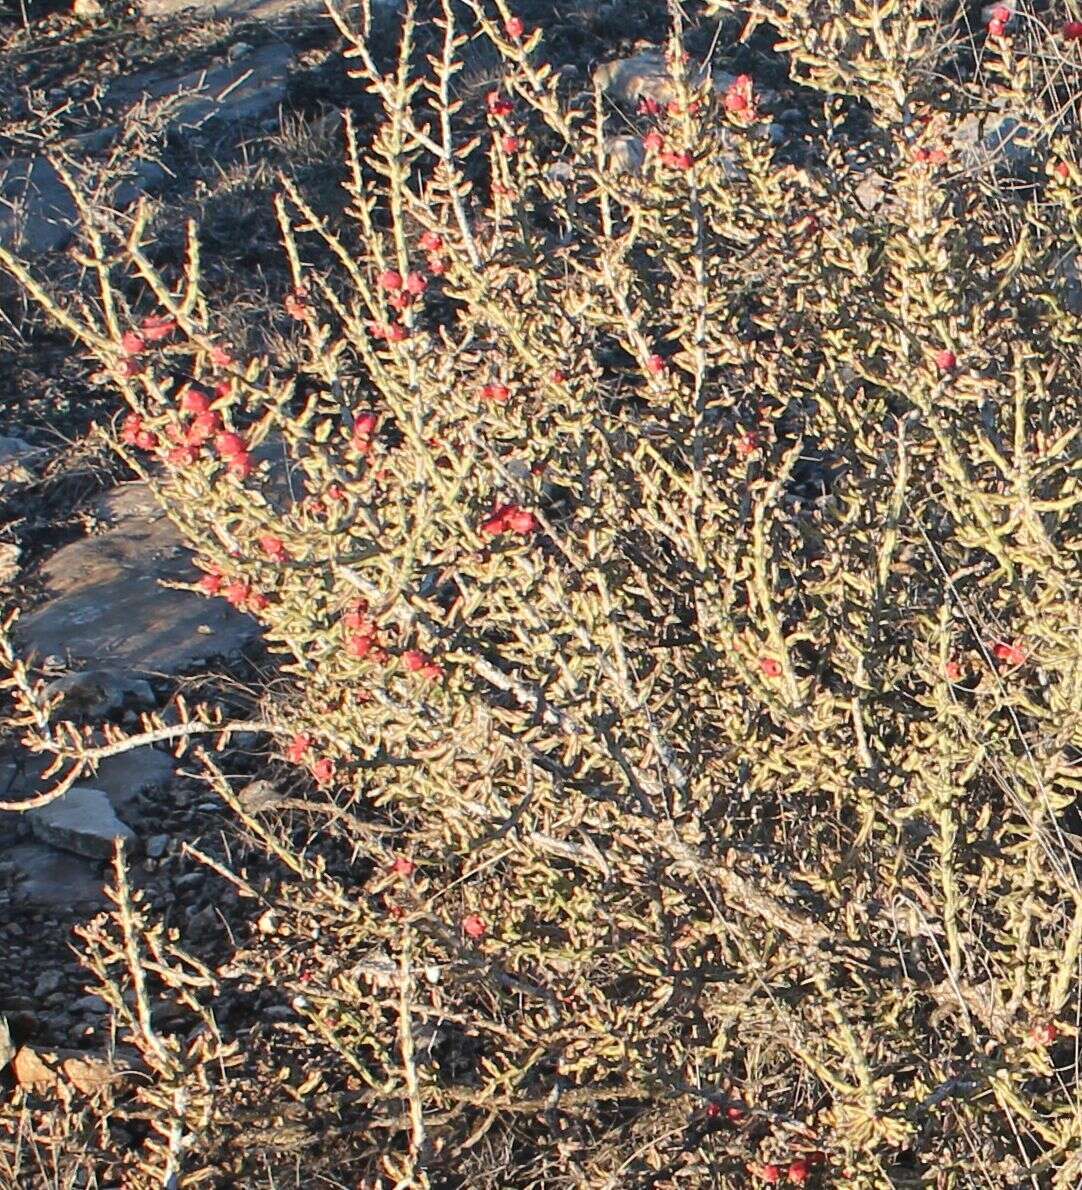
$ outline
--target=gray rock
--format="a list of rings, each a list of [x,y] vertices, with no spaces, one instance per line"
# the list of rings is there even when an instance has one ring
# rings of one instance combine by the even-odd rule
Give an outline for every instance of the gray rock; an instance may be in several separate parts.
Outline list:
[[[0,584],[8,584],[14,582],[20,572],[21,547],[15,543],[5,542],[0,542]]]
[[[1082,317],[1082,257],[1077,249],[1068,248],[1057,267],[1055,277],[1062,286],[1063,300],[1065,308],[1076,317]]]
[[[15,846],[5,852],[5,858],[23,879],[14,887],[17,898],[39,905],[56,906],[77,911],[96,912],[105,901],[102,863],[68,853],[58,851],[42,843],[30,842]]]
[[[264,20],[305,11],[319,11],[325,13],[325,5],[319,0],[141,0],[140,7],[145,16],[166,17],[192,10],[206,14],[208,18],[217,17],[252,20]]]
[[[83,1014],[103,1015],[111,1011],[107,1002],[101,995],[88,994],[73,1001],[70,1006],[73,1011]]]
[[[169,836],[162,834],[150,837],[146,842],[146,853],[149,858],[158,859],[164,855],[168,847],[169,841]]]
[[[129,176],[120,181],[112,191],[112,201],[119,208],[123,209],[135,203],[141,196],[159,191],[165,184],[169,176],[164,168],[158,162],[146,160],[137,160],[132,162],[129,168]]]
[[[77,217],[74,201],[54,166],[43,155],[30,158],[9,159],[0,163],[0,243],[23,255],[35,256],[60,248],[69,242]]]
[[[35,998],[43,1000],[54,995],[60,988],[62,981],[62,976],[57,970],[44,971],[35,984],[34,993]]]
[[[36,257],[65,247],[69,244],[78,221],[77,207],[55,166],[44,156],[0,160],[0,242],[22,257]],[[154,163],[138,161],[133,164],[128,177],[112,188],[109,198],[116,207],[125,208],[137,200],[143,193],[156,188],[164,177],[164,171]],[[65,144],[65,149],[78,151],[80,147],[74,140]],[[86,182],[77,168],[73,179],[78,183]]]
[[[608,138],[605,144],[605,164],[615,175],[640,174],[645,158],[645,153],[641,138],[627,135]]]
[[[30,482],[34,477],[29,465],[34,459],[42,456],[45,452],[16,437],[0,436],[0,488],[8,484]]]
[[[141,795],[167,787],[175,775],[176,763],[172,756],[152,748],[140,748],[108,758],[100,763],[92,779],[95,787],[106,793],[117,814],[128,814]],[[41,777],[49,762],[43,756],[24,756],[18,765],[0,765],[0,795],[5,801],[27,798],[49,787]],[[6,827],[17,834],[29,829],[26,813],[14,812],[0,816],[0,829]]]
[[[149,489],[141,483],[115,489],[103,502],[103,510],[115,526],[101,535],[80,540],[58,550],[39,571],[49,597],[42,609],[20,621],[17,635],[23,647],[41,654],[68,654],[87,659],[90,667],[137,674],[190,672],[215,656],[234,656],[258,634],[258,623],[219,600],[209,600],[190,592],[161,587],[160,581],[195,582],[198,576],[177,530],[161,511]]]
[[[1027,167],[1034,161],[1038,129],[1010,113],[991,113],[989,114],[972,114],[963,119],[954,130],[951,140],[962,166],[978,169],[992,168],[1009,174]]]
[[[611,98],[626,106],[635,107],[642,99],[652,99],[663,106],[676,99],[677,95],[662,48],[647,48],[630,57],[600,64],[594,71],[593,80]],[[710,73],[712,88],[720,96],[735,82],[737,76],[727,72],[719,71]],[[754,92],[759,106],[773,106],[778,100],[777,92],[755,85]],[[708,76],[706,69],[689,67],[688,83],[693,87],[699,87]]]
[[[8,1066],[15,1054],[16,1050],[11,1040],[10,1031],[6,1018],[0,1015],[0,1071]]]
[[[83,786],[74,786],[65,795],[46,805],[27,812],[32,831],[39,840],[68,851],[91,858],[111,858],[116,840],[132,843],[135,838],[134,832],[118,818],[106,794],[101,790]]]
[[[56,679],[47,685],[45,693],[51,697],[61,696],[58,712],[65,716],[97,719],[117,711],[129,701],[145,709],[154,707],[156,700],[152,689],[146,681],[126,674],[94,669],[75,672]]]
[[[147,73],[119,80],[108,89],[104,98],[106,105],[130,108],[141,103],[168,101],[166,116],[170,128],[175,130],[196,129],[215,119],[235,121],[257,118],[276,108],[284,98],[289,66],[293,62],[294,52],[288,45],[273,43],[252,51],[238,60],[214,67],[171,76]]]

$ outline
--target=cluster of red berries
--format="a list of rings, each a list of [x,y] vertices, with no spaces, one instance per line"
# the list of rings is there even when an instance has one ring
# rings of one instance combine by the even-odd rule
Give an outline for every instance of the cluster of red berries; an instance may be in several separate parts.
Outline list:
[[[303,763],[313,747],[313,741],[310,735],[302,732],[294,735],[288,748],[286,755],[290,762],[296,764]],[[311,765],[311,772],[319,785],[326,786],[333,781],[335,773],[334,761],[326,756],[315,760]]]
[[[813,1168],[825,1164],[826,1156],[820,1150],[796,1157],[784,1168],[776,1163],[766,1163],[752,1166],[748,1169],[763,1182],[772,1185],[780,1184],[784,1176],[787,1183],[800,1186],[805,1185],[811,1176]]]
[[[666,166],[683,171],[690,170],[694,164],[694,158],[687,151],[677,152],[665,148],[665,139],[659,131],[653,130],[643,138],[644,149],[649,153],[656,153],[660,161]]]
[[[486,107],[489,114],[497,118],[504,118],[510,115],[514,109],[510,101],[496,89],[486,95]]]
[[[986,27],[989,37],[1002,37],[1013,20],[1015,14],[1009,6],[1001,4],[995,6],[991,11]],[[1061,34],[1065,41],[1077,41],[1082,40],[1082,21],[1066,21],[1061,28]]]
[[[946,165],[948,161],[948,155],[943,149],[930,149],[923,147],[917,147],[913,153],[914,160],[919,163],[923,163],[938,166]]]
[[[120,365],[120,370],[125,377],[130,378],[141,374],[144,369],[144,362],[140,357],[146,351],[148,344],[159,343],[169,338],[176,330],[178,325],[175,319],[167,315],[149,315],[143,320],[138,330],[128,330],[121,337],[121,348],[125,356]]]
[[[369,614],[369,605],[362,597],[352,602],[342,617],[342,624],[347,633],[346,651],[349,656],[359,660],[367,659],[380,664],[390,662],[391,654],[381,645],[378,626]],[[443,678],[446,671],[427,654],[415,649],[404,651],[401,658],[406,670],[430,681],[437,681]]]
[[[291,556],[280,538],[271,534],[261,535],[258,541],[260,548],[269,561],[280,564],[289,561]]]
[[[496,537],[508,531],[525,537],[537,531],[540,526],[534,513],[514,504],[498,505],[493,513],[480,524],[480,533]]]
[[[121,441],[127,445],[148,451],[155,449],[159,443],[158,435],[147,428],[141,416],[133,413],[128,415],[122,425],[120,436]]]
[[[403,663],[408,671],[416,673],[421,677],[431,681],[439,681],[444,675],[444,669],[432,660],[429,655],[418,650],[407,650],[402,656]]]
[[[377,663],[384,663],[390,659],[390,654],[380,643],[377,624],[370,618],[367,601],[362,598],[357,598],[342,616],[342,624],[347,632],[346,651],[348,655],[357,660],[369,659]]]
[[[255,590],[250,583],[242,578],[237,578],[227,581],[226,577],[219,568],[214,567],[203,576],[198,585],[200,589],[209,596],[221,595],[233,606],[239,610],[258,612],[265,610],[269,605],[269,600],[266,595]]]
[[[427,261],[429,273],[434,276],[441,276],[447,271],[447,265],[443,253],[445,249],[445,243],[442,237],[433,231],[426,231],[421,235],[419,243],[422,249],[428,254]]]
[[[221,415],[213,406],[216,400],[228,397],[232,390],[231,381],[222,381],[211,394],[198,385],[188,384],[180,390],[178,404],[181,414],[191,417],[186,424],[169,426],[165,434],[171,445],[165,458],[172,467],[183,468],[193,465],[198,459],[204,446],[212,441],[217,455],[226,465],[230,473],[241,479],[247,479],[255,469],[255,462],[246,441],[241,435],[225,429]],[[147,428],[142,417],[134,413],[125,418],[120,436],[124,444],[148,451],[156,449],[160,443],[159,435]]]
[[[734,444],[735,451],[744,458],[749,457],[758,452],[761,447],[762,443],[761,435],[756,431],[749,431],[737,439]]]
[[[388,306],[401,314],[411,307],[415,299],[423,295],[428,287],[428,281],[423,273],[411,270],[405,277],[396,269],[385,269],[377,279],[377,284],[387,295]],[[368,330],[374,338],[390,342],[402,342],[409,337],[408,328],[399,322],[371,322]],[[430,270],[437,275],[443,271],[443,267],[434,267],[442,264],[438,257],[429,255]]]
[[[998,642],[994,647],[992,654],[1010,668],[1016,668],[1024,664],[1027,659],[1027,654],[1019,643]]]

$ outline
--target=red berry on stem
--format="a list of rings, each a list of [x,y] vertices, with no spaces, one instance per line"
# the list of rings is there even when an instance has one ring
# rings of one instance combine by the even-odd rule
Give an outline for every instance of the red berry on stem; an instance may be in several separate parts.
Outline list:
[[[224,594],[227,601],[235,607],[240,607],[247,602],[251,595],[251,588],[245,581],[237,579],[231,582],[225,589]]]
[[[476,914],[468,914],[463,918],[462,925],[463,931],[471,938],[476,940],[481,938],[487,933],[487,926],[483,918]]]
[[[167,454],[167,460],[170,465],[179,468],[184,468],[190,466],[198,460],[198,452],[194,447],[186,445],[173,447]]]
[[[762,658],[759,663],[761,672],[766,676],[770,678],[774,678],[780,676],[782,672],[782,666],[776,659],[770,658]]]
[[[420,246],[427,252],[439,252],[443,250],[444,246],[444,242],[441,236],[431,230],[426,230],[420,237]]]
[[[664,146],[664,136],[659,132],[655,130],[646,134],[643,139],[643,146],[647,152],[651,152],[660,151]]]
[[[510,391],[508,387],[501,383],[491,383],[484,386],[481,393],[482,399],[491,401],[497,404],[505,404],[509,401],[510,395]]]
[[[506,527],[513,532],[524,536],[535,532],[539,527],[539,523],[533,512],[523,509],[508,510],[505,519]]]
[[[1058,1039],[1059,1033],[1057,1028],[1053,1022],[1043,1022],[1035,1025],[1031,1031],[1031,1038],[1038,1044],[1042,1046],[1050,1046]]]
[[[123,334],[121,342],[123,351],[128,355],[136,355],[144,351],[146,346],[144,339],[141,335],[134,331],[129,330]]]
[[[388,269],[381,273],[378,279],[379,286],[388,291],[396,291],[402,288],[403,284],[403,279],[400,273],[392,269]]]
[[[955,353],[949,349],[942,349],[935,355],[935,361],[938,367],[942,371],[951,371],[957,366],[957,358]]]
[[[414,271],[409,273],[406,279],[405,286],[409,293],[415,296],[419,296],[425,292],[427,288],[427,281],[421,273]]]
[[[988,23],[987,30],[990,37],[1000,37],[1006,32],[1006,22],[993,17]]]
[[[664,357],[659,354],[655,353],[649,356],[646,365],[648,371],[654,375],[658,375],[665,372],[667,365]]]
[[[232,432],[222,432],[215,438],[215,446],[219,455],[224,458],[234,457],[245,453],[248,446],[242,437]]]
[[[312,774],[319,785],[328,785],[334,779],[334,762],[329,758],[320,758],[312,767]]]
[[[216,595],[221,591],[223,580],[221,574],[213,572],[204,575],[199,581],[198,585],[203,592],[208,595]]]
[[[523,21],[518,16],[511,16],[505,23],[505,30],[508,36],[513,39],[519,39],[523,36],[525,29]]]
[[[519,151],[521,144],[518,137],[511,135],[507,135],[502,138],[501,144],[504,152],[510,155],[514,155]]]
[[[231,456],[228,460],[227,465],[229,472],[240,479],[246,479],[251,475],[255,468],[254,458],[248,452],[244,451]]]
[[[802,1157],[796,1159],[791,1162],[788,1168],[788,1180],[791,1184],[798,1185],[804,1185],[808,1179],[810,1171],[808,1161]]]
[[[404,857],[397,857],[391,867],[391,871],[395,874],[404,877],[408,877],[412,875],[415,870],[416,866],[413,862]]]
[[[1076,40],[1082,40],[1082,21],[1067,21],[1062,28],[1062,34],[1065,40],[1071,41]]]
[[[1018,667],[1025,663],[1027,656],[1022,647],[1016,643],[1012,644],[1004,642],[996,643],[993,651],[996,658],[1004,662],[1011,667]]]
[[[206,412],[211,408],[212,398],[204,390],[188,384],[182,392],[180,406],[184,412],[199,414]]]
[[[178,325],[175,319],[168,315],[148,315],[141,324],[141,331],[144,338],[147,342],[159,342],[171,336],[176,330]]]
[[[291,740],[287,753],[287,758],[294,764],[299,763],[310,748],[312,743],[311,738],[307,733],[297,733]]]

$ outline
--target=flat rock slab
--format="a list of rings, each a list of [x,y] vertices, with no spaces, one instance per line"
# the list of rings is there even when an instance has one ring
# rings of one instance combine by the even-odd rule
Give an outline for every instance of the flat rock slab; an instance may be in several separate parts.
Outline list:
[[[161,581],[194,583],[199,577],[175,527],[161,511],[151,491],[143,484],[133,484],[113,490],[101,506],[114,525],[106,533],[69,544],[58,551],[40,568],[49,602],[19,623],[20,645],[41,655],[83,658],[89,668],[125,670],[135,674],[172,674],[200,669],[212,658],[234,656],[258,635],[258,624],[219,600],[209,600],[192,592],[162,587]]]
[[[295,56],[290,46],[282,44],[269,44],[241,55],[231,62],[178,76],[165,76],[149,73],[136,75],[113,84],[105,94],[105,105],[129,108],[141,102],[172,101],[167,117],[170,128],[181,130],[198,128],[213,119],[237,121],[261,117],[279,106],[285,95],[289,68]]]
[[[139,6],[144,15],[152,17],[171,17],[187,11],[195,11],[206,15],[208,19],[225,18],[236,20],[264,20],[301,13],[327,13],[322,0],[142,0]]]
[[[136,837],[133,831],[118,818],[105,792],[91,787],[74,786],[66,794],[44,806],[27,812],[33,834],[41,841],[88,858],[108,858],[113,854],[116,841],[132,844]]]
[[[0,242],[22,254],[37,255],[62,247],[70,240],[72,228],[77,220],[77,211],[73,200],[55,168],[44,156],[0,161]]]
[[[26,842],[4,851],[3,857],[21,878],[15,888],[16,897],[38,905],[62,907],[78,911],[82,909],[95,912],[106,900],[104,890],[107,878],[102,862],[58,850],[41,842]]]

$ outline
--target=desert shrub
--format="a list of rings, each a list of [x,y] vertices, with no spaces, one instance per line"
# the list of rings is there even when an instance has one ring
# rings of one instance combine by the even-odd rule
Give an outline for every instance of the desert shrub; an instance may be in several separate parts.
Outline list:
[[[762,4],[795,77],[818,92],[806,164],[787,163],[758,126],[755,79],[718,91],[683,59],[678,11],[669,46],[673,102],[634,116],[646,158],[637,174],[606,169],[607,101],[571,93],[544,61],[542,33],[477,0],[461,32],[447,4],[435,50],[420,54],[407,12],[397,65],[383,72],[361,31],[341,21],[358,73],[384,106],[378,128],[345,128],[349,179],[339,218],[323,218],[287,183],[277,207],[292,283],[274,330],[289,343],[289,359],[220,339],[221,312],[201,284],[197,229],[182,272],[153,266],[144,211],[123,241],[87,209],[87,260],[98,298],[65,306],[9,256],[3,261],[112,377],[129,408],[116,447],[154,485],[206,572],[199,587],[258,616],[283,676],[265,706],[284,764],[309,771],[320,830],[349,840],[352,869],[331,875],[314,836],[301,848],[274,817],[247,809],[209,759],[211,779],[283,875],[256,899],[260,928],[238,943],[247,973],[296,997],[293,1040],[326,1104],[354,1123],[344,1167],[374,1185],[746,1185],[757,1180],[874,1186],[1079,1183],[1076,1045],[1082,911],[1075,840],[1082,692],[1079,579],[1079,321],[1071,306],[1073,253],[1082,245],[1082,173],[1072,147],[1079,44],[1024,11],[1010,34],[953,40],[915,3]],[[183,983],[156,944],[153,989],[180,986],[204,1028],[187,1048],[129,1005],[140,930],[154,930],[123,897],[117,927],[92,930],[89,955],[159,1082],[146,1095],[161,1134],[144,1168],[209,1172],[249,1130],[253,1098],[227,1073],[239,1044],[213,1026],[214,977]],[[1033,130],[1019,171],[963,160],[949,136],[965,119],[1005,109]],[[455,66],[466,33],[487,37],[504,71],[479,112],[456,103]],[[37,745],[92,760],[81,740],[55,732]],[[869,161],[886,198],[868,213]]]

